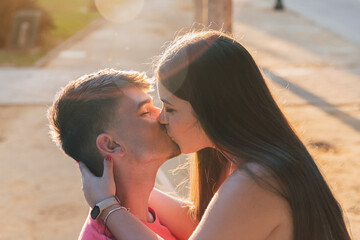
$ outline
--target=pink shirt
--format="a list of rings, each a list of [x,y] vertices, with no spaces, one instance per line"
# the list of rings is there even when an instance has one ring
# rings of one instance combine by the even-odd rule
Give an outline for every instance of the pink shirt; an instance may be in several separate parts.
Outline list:
[[[114,240],[115,238],[107,228],[102,220],[93,220],[89,215],[83,227],[79,237],[79,240]],[[162,225],[161,224],[157,216],[155,211],[151,208],[149,206],[149,211],[151,212],[154,217],[155,221],[151,223],[143,222],[143,223],[154,232],[160,236],[165,240],[176,240],[176,239],[166,227]]]

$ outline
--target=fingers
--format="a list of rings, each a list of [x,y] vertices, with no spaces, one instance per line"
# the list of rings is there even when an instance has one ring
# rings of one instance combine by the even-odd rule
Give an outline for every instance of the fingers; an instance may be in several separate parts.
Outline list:
[[[106,157],[104,160],[104,168],[103,177],[109,177],[113,178],[113,161],[111,157]]]
[[[106,157],[104,160],[104,165],[103,176],[112,178],[113,176],[113,160],[110,158],[112,157]],[[79,167],[83,178],[89,178],[94,176],[83,162],[79,162]]]
[[[87,177],[93,174],[90,172],[90,171],[83,162],[79,162],[79,166],[81,173],[83,177]]]

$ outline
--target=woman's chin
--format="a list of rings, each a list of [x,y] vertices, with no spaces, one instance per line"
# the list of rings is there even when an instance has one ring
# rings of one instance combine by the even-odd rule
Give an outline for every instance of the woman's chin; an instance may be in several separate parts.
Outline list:
[[[179,145],[180,149],[182,154],[189,154],[197,152],[205,148],[194,148],[194,146],[185,146]]]
[[[178,144],[179,147],[182,154],[188,154],[193,153],[193,152],[189,150],[189,149],[184,146]]]

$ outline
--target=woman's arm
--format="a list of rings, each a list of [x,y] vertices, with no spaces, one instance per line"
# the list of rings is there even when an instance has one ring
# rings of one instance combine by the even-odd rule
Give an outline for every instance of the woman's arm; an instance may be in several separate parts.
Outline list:
[[[83,190],[85,198],[90,207],[94,207],[98,203],[105,199],[115,195],[116,190],[113,172],[113,161],[105,159],[104,162],[104,171],[102,177],[95,177],[90,171],[82,162],[79,162],[79,166],[82,176]],[[152,231],[133,215],[129,212],[125,210],[117,210],[108,216],[106,224],[113,235],[117,240],[136,240],[140,239],[149,240],[164,240]]]
[[[202,219],[189,239],[192,240],[216,240],[220,239],[225,240],[242,239],[246,240],[259,239],[267,239],[269,235],[283,224],[291,226],[291,212],[286,201],[276,194],[259,186],[246,172],[237,170],[224,182],[211,201]],[[111,214],[107,221],[107,226],[113,234],[117,240],[128,239],[157,240],[162,239],[144,225],[129,212],[120,210]],[[84,194],[90,206],[108,197],[108,194],[104,194],[104,189],[109,188],[103,183],[108,183],[111,179],[113,182],[112,167],[112,162],[105,161],[104,172],[103,177],[99,178],[93,176],[82,163],[80,166],[83,177],[83,186]],[[291,237],[285,237],[281,236],[276,239],[291,239]],[[102,195],[102,197],[94,202],[94,196],[100,197]],[[290,232],[286,236],[291,235],[291,227],[288,227]]]
[[[197,223],[189,214],[189,206],[184,202],[178,199],[172,197],[158,190],[154,189],[149,200],[149,205],[154,208],[162,224],[166,226],[177,239],[188,239],[196,227]],[[102,200],[115,195],[115,183],[113,179],[113,162],[108,160],[104,160],[104,172],[102,177],[97,177],[92,174],[83,163],[79,163],[80,170],[82,175],[83,188],[84,196],[90,207],[92,207]],[[111,231],[114,236],[118,239],[161,239],[134,216],[126,211],[121,210],[112,213],[107,220],[107,226]]]
[[[108,217],[106,225],[113,235],[117,240],[140,240],[138,239],[147,240],[164,240],[151,230],[132,214],[124,210],[120,210],[114,212]]]
[[[219,239],[226,240],[237,239],[250,240],[281,239],[285,240],[292,239],[292,220],[291,211],[287,201],[272,191],[261,186],[244,170],[236,170],[223,184],[213,198],[210,203],[194,233],[190,237],[191,240],[212,240]]]
[[[190,208],[189,204],[181,200],[166,194],[157,189],[154,189],[151,194],[149,201],[149,205],[154,208],[162,224],[168,228],[173,235],[177,237],[177,239],[184,240],[188,239],[194,231],[197,225],[198,225],[198,221],[193,218],[190,214]]]

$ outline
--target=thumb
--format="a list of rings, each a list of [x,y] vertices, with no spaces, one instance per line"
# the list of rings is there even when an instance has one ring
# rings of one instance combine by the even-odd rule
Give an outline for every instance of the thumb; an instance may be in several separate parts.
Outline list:
[[[113,177],[113,160],[112,158],[108,156],[109,157],[104,158],[104,164],[103,177],[109,177],[111,180]]]

